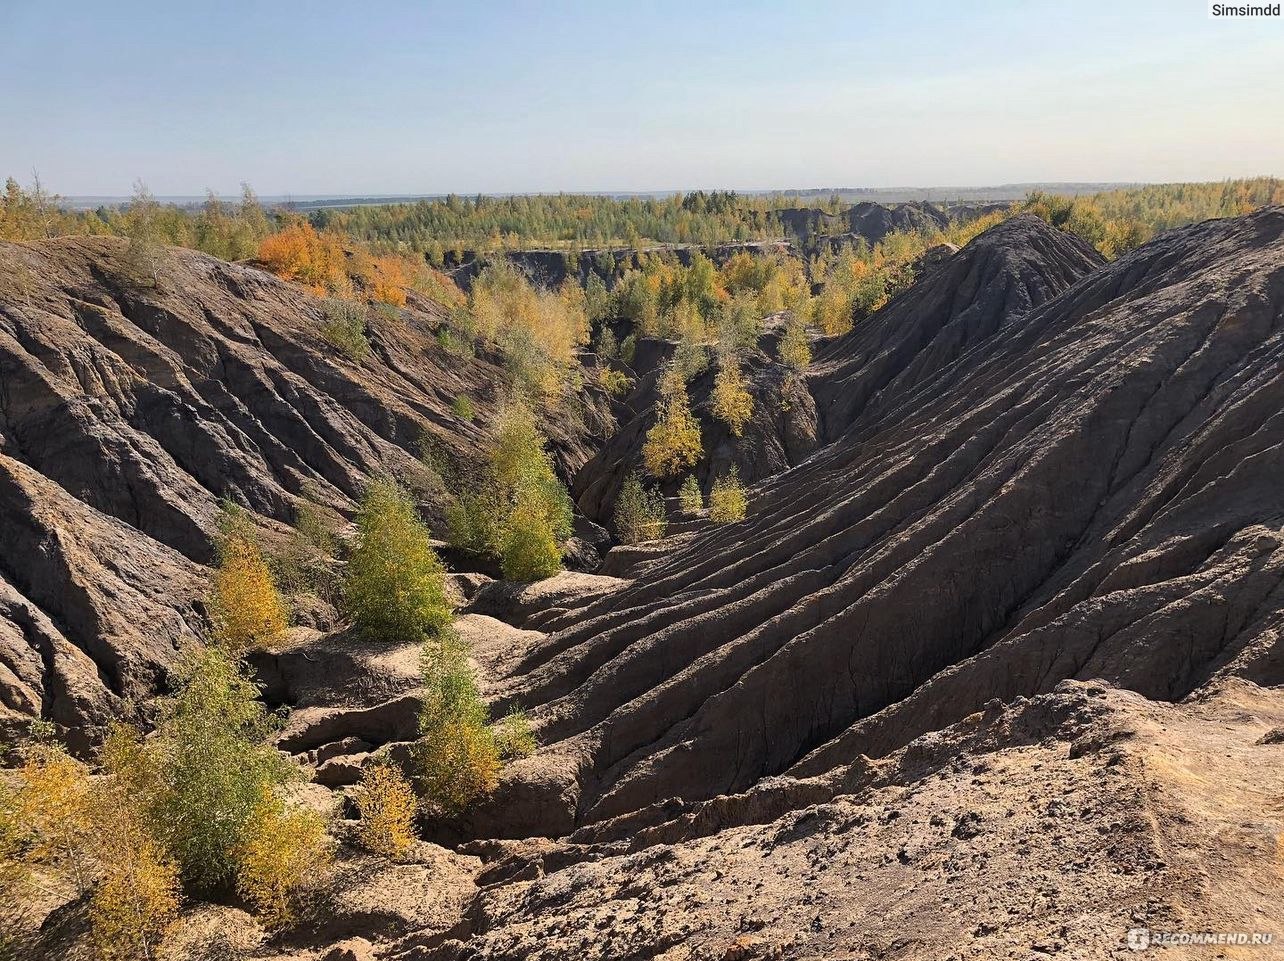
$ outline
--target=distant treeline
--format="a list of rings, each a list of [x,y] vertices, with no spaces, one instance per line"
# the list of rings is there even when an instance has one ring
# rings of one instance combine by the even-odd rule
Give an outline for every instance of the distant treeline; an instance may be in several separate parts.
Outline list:
[[[566,194],[467,198],[451,195],[442,199],[311,211],[305,214],[261,205],[248,185],[238,200],[230,203],[211,195],[205,205],[196,208],[157,203],[140,182],[130,203],[71,212],[37,181],[26,189],[10,177],[0,200],[0,239],[28,240],[67,234],[131,236],[143,220],[154,241],[199,249],[230,260],[255,256],[265,236],[304,221],[321,233],[371,248],[372,252],[423,255],[432,265],[460,261],[449,253],[545,248],[572,250],[664,244],[708,245],[784,237],[786,233],[774,211],[797,206],[818,207],[837,214],[849,202],[838,192],[823,200],[814,195],[741,195],[731,191],[697,191],[664,198]],[[1284,182],[1273,176],[1213,183],[1148,185],[1074,196],[1032,191],[1012,206],[1016,210],[1031,210],[1058,226],[1079,234],[1110,257],[1133,247],[1160,231],[1199,220],[1240,214],[1266,204],[1284,203]]]
[[[451,250],[491,250],[545,247],[580,249],[613,246],[637,247],[646,244],[709,244],[766,239],[783,235],[770,210],[778,204],[764,198],[746,198],[729,191],[696,192],[664,198],[620,198],[572,194],[466,198],[453,195],[441,200],[313,211],[309,218],[318,229],[336,229],[356,239],[377,244],[394,244],[425,252],[431,261],[440,262],[444,253]]]

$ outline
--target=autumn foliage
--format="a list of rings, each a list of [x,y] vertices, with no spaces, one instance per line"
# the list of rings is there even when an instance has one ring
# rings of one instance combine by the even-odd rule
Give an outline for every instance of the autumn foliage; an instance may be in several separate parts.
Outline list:
[[[263,239],[259,246],[258,257],[269,270],[286,280],[296,281],[310,288],[318,295],[334,294],[341,296],[349,294],[352,288],[347,272],[341,237],[330,233],[320,233],[307,221],[296,221]]]
[[[251,523],[243,510],[230,504],[224,506],[220,522],[221,529],[218,539],[218,565],[213,575],[209,603],[215,638],[230,650],[237,653],[265,647],[282,636],[288,624],[287,609],[259,547]]]
[[[554,469],[545,438],[528,403],[519,396],[508,399],[496,420],[487,443],[487,463],[478,476],[457,483],[448,512],[452,543],[459,548],[499,559],[505,578],[527,582],[550,576],[561,569],[562,546],[571,534],[572,515],[571,500]]]
[[[366,767],[355,798],[361,821],[359,839],[362,846],[373,853],[392,858],[400,857],[409,849],[414,840],[414,821],[420,805],[410,783],[397,767],[385,762]]]
[[[712,396],[712,411],[714,416],[725,423],[733,436],[739,437],[753,413],[753,399],[746,386],[738,358],[733,351],[726,351],[721,356]]]
[[[451,610],[445,594],[444,570],[433,549],[427,527],[423,524],[407,491],[394,480],[384,477],[371,480],[358,516],[359,540],[349,560],[345,595],[346,605],[360,632],[371,640],[390,642],[421,641],[446,629],[451,622]]]
[[[648,472],[655,477],[664,478],[675,476],[698,462],[703,453],[700,426],[691,409],[688,393],[679,367],[675,363],[666,373],[661,383],[657,420],[647,433],[642,450],[643,461]]]
[[[423,660],[424,692],[420,723],[420,739],[416,745],[419,781],[429,803],[441,813],[451,815],[461,811],[477,798],[491,791],[497,783],[502,761],[499,745],[488,723],[489,712],[480,694],[468,662],[467,648],[454,631],[446,631],[425,645]]]
[[[733,466],[726,475],[715,480],[709,496],[709,517],[714,523],[721,524],[738,522],[746,516],[748,503],[746,492],[739,478],[738,470]]]
[[[32,836],[26,856],[32,861],[67,871],[81,892],[87,892],[91,937],[99,956],[109,961],[132,961],[151,957],[178,912],[180,893],[178,864],[165,848],[146,809],[135,794],[136,784],[131,776],[136,738],[125,729],[117,729],[108,739],[103,752],[103,776],[91,779],[88,767],[51,743],[32,748],[23,769],[19,805]]]

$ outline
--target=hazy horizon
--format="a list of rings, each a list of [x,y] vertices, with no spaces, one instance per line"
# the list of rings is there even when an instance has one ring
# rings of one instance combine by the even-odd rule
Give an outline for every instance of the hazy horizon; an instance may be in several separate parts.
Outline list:
[[[1053,188],[1069,193],[1086,193],[1109,189],[1144,186],[1160,182],[1138,182],[1086,181],[1077,182],[1027,181],[998,184],[897,185],[891,186],[845,185],[800,186],[781,188],[741,189],[736,192],[746,196],[804,196],[825,199],[827,194],[898,198],[932,194],[942,200],[980,193],[1008,193],[1018,198],[1028,189]],[[480,196],[489,198],[551,196],[561,195],[628,198],[632,197],[665,198],[700,190],[706,191],[728,189],[716,186],[679,186],[647,191],[619,190],[561,190],[521,191],[487,190],[463,192],[451,191],[427,193],[340,192],[320,194],[290,192],[279,194],[255,194],[260,201],[266,203],[311,203],[327,201],[348,201],[371,203],[443,199],[453,194],[470,198]],[[42,178],[43,187],[72,205],[89,205],[128,202],[133,195],[127,193],[99,194],[64,194],[55,190]],[[181,204],[204,202],[209,193],[153,194],[158,201]],[[233,193],[216,193],[222,199],[233,199]]]
[[[36,169],[48,188],[66,196],[124,196],[139,177],[158,195],[233,194],[245,180],[265,196],[343,197],[487,193],[665,193],[680,189],[795,190],[803,183],[903,189],[908,184],[975,185],[1201,181],[1284,173],[1284,128],[1272,122],[1284,84],[1279,21],[1211,21],[1202,2],[1033,6],[993,0],[959,9],[942,1],[910,5],[814,3],[801,8],[759,2],[686,4],[667,1],[637,9],[579,2],[537,6],[500,2],[470,11],[441,3],[374,2],[358,8],[321,3],[305,18],[285,7],[236,0],[215,11],[136,1],[108,6],[69,0],[51,17],[49,4],[10,2],[0,49],[0,76],[16,94],[0,105],[0,173],[26,181]]]

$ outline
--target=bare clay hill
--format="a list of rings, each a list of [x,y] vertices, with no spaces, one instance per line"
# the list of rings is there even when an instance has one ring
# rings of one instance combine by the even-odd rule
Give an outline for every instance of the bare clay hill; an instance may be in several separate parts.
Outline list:
[[[350,513],[369,474],[388,470],[420,488],[429,518],[439,518],[443,493],[418,460],[426,442],[464,460],[474,456],[505,382],[498,358],[455,356],[437,344],[444,310],[413,294],[406,309],[370,314],[370,354],[355,360],[324,340],[322,302],[264,272],[184,250],[168,250],[160,286],[128,282],[123,240],[72,238],[33,245],[0,244],[0,673],[0,717],[44,717],[78,735],[100,729],[111,716],[144,708],[181,641],[202,634],[200,565],[211,561],[211,533],[219,498],[230,497],[254,510],[267,527],[290,523],[301,496]],[[589,393],[571,415],[550,420],[548,426],[560,466],[567,475],[586,460],[608,421],[604,399]],[[475,403],[477,419],[464,422],[451,408],[461,394]]]
[[[241,957],[334,961],[506,959],[1124,958],[1128,929],[1274,933],[1276,946],[1171,949],[1172,957],[1272,957],[1284,935],[1284,301],[1284,209],[1174,230],[1108,265],[1075,239],[1029,216],[1005,221],[948,258],[846,337],[824,345],[804,379],[814,446],[763,471],[743,522],[610,553],[601,573],[569,573],[526,587],[460,574],[458,621],[493,709],[529,712],[540,750],[506,768],[496,793],[455,822],[422,824],[426,840],[400,865],[346,851],[317,914],[270,938],[234,907],[190,911],[173,940],[174,957],[196,957],[214,928]],[[144,417],[134,399],[168,391],[191,406],[190,422],[256,441],[220,444],[233,478],[240,453],[262,479],[253,507],[278,522],[298,484],[323,478],[342,506],[374,463],[411,456],[400,419],[466,445],[474,435],[440,415],[462,378],[483,394],[491,367],[435,359],[430,309],[412,308],[358,370],[316,339],[313,302],[254,271],[187,255],[188,287],[163,294],[154,320],[94,272],[111,250],[82,242],[20,249],[16,256],[45,259],[41,314],[5,299],[0,568],[9,587],[0,658],[45,713],[71,700],[58,678],[87,678],[72,729],[145,694],[102,665],[160,663],[182,632],[201,632],[195,596],[205,558],[178,518],[200,530],[222,488],[162,424],[177,400]],[[295,706],[279,745],[317,771],[316,792],[345,791],[366,764],[414,737],[417,700],[413,650],[354,651],[345,635],[310,629],[258,661],[269,701]],[[561,423],[558,445],[583,501],[629,443]],[[258,427],[280,403],[307,423],[335,424],[314,447],[279,427],[269,432],[294,460],[272,468]],[[169,633],[107,621],[108,597],[150,607]],[[41,454],[57,436],[81,445],[75,458]],[[30,557],[64,579],[43,594]],[[18,423],[73,424],[76,430],[16,430]],[[129,510],[134,487],[156,507]],[[59,674],[57,657],[93,668]]]

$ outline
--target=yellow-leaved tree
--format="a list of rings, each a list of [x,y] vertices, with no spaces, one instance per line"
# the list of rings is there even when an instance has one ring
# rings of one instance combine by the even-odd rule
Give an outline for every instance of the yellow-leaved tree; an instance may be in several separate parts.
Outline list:
[[[416,746],[420,784],[428,801],[442,814],[451,815],[461,811],[476,798],[491,791],[497,783],[503,760],[494,733],[488,725],[488,709],[482,700],[468,662],[467,649],[455,632],[447,630],[425,645],[423,660],[424,700],[420,718],[420,738]]]
[[[657,419],[646,435],[642,450],[643,462],[648,472],[656,477],[664,478],[674,476],[697,463],[704,452],[699,424],[691,410],[685,382],[677,364],[671,366],[661,380]]]
[[[361,821],[359,837],[361,845],[373,853],[390,858],[401,857],[415,840],[414,821],[420,805],[410,783],[398,767],[387,761],[366,767],[355,798]]]
[[[748,504],[746,491],[739,478],[738,469],[733,465],[727,474],[715,480],[709,496],[709,516],[711,521],[718,524],[732,523],[745,519]]]
[[[287,609],[260,549],[252,522],[247,512],[230,502],[225,502],[222,508],[216,539],[218,562],[212,579],[209,607],[215,638],[234,653],[264,648],[280,638],[288,627]]]
[[[519,395],[507,400],[493,425],[487,444],[487,464],[481,476],[455,485],[448,516],[452,543],[460,548],[497,558],[506,579],[528,581],[548,577],[561,569],[562,546],[572,531],[572,505],[567,491],[557,476],[544,439],[529,404]]]
[[[91,779],[88,767],[51,742],[32,747],[23,769],[19,803],[32,837],[27,853],[29,860],[68,871],[80,890],[87,892],[91,939],[99,956],[109,961],[151,959],[178,912],[180,896],[179,867],[160,839],[148,806],[150,785],[138,776],[146,762],[135,733],[121,726],[110,732],[101,754],[102,774]]]
[[[256,804],[252,807],[236,851],[236,889],[253,907],[266,926],[273,929],[283,927],[295,918],[300,894],[316,882],[331,862],[333,846],[327,834],[325,817],[299,805],[289,805],[279,791],[269,789],[261,792]]]
[[[713,391],[711,408],[714,415],[727,425],[733,436],[739,437],[753,413],[753,399],[746,386],[737,354],[734,350],[720,351],[719,364]]]

